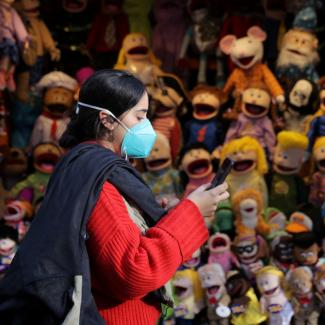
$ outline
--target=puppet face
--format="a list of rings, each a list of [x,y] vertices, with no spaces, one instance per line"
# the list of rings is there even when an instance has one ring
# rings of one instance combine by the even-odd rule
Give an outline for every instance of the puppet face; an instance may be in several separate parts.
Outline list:
[[[287,175],[295,174],[299,172],[303,160],[304,154],[305,151],[303,149],[295,148],[284,148],[280,145],[278,144],[275,149],[274,157],[273,162],[273,167],[274,171],[280,174]]]
[[[255,150],[249,150],[245,151],[241,150],[242,151],[233,152],[230,156],[231,159],[234,160],[234,165],[231,171],[231,173],[235,175],[239,175],[247,173],[255,169],[257,164],[257,154]]]
[[[128,59],[135,60],[142,60],[146,58],[148,58],[148,51],[149,53],[148,45],[147,41],[144,35],[138,34],[133,34],[133,33],[126,36],[123,42],[123,47],[125,51],[126,58]]]
[[[209,237],[209,239],[208,244],[210,252],[217,253],[222,253],[230,251],[230,241],[229,237],[225,234],[219,233],[217,233]]]
[[[319,147],[313,151],[314,158],[316,162],[318,168],[321,172],[325,172],[325,146],[321,146]]]
[[[192,100],[192,104],[194,109],[193,112],[193,117],[196,119],[201,120],[205,120],[210,119],[214,117],[218,114],[220,106],[220,102],[218,97],[211,93],[207,92],[201,92],[194,96]]]
[[[23,0],[21,1],[23,8],[24,14],[28,17],[38,17],[39,15],[39,9],[40,5],[39,0]]]
[[[191,257],[191,259],[185,262],[184,265],[185,266],[189,268],[193,268],[197,267],[200,263],[201,259],[201,252],[200,248],[194,252]]]
[[[240,274],[236,274],[235,276],[230,277],[227,281],[226,286],[227,292],[230,296],[231,298],[240,297],[244,296],[251,286],[249,282],[244,276]]]
[[[235,251],[236,254],[241,262],[245,264],[249,264],[255,262],[257,259],[259,254],[259,250],[257,242],[257,240],[252,238],[253,239],[243,239],[238,242],[234,245]]]
[[[194,179],[198,179],[203,178],[207,176],[212,172],[213,168],[212,166],[210,153],[204,149],[191,149],[183,157],[181,166],[182,168],[188,176],[190,178]]]
[[[325,111],[325,89],[324,89],[320,91],[320,108],[324,113]]]
[[[207,289],[206,292],[208,297],[220,297],[225,291],[225,280],[222,268],[219,264],[215,264],[211,263],[213,264],[208,264],[198,269],[200,280],[201,280],[201,284],[203,288]]]
[[[16,245],[16,242],[13,240],[9,238],[1,238],[0,241],[0,256],[9,256],[14,253]]]
[[[79,13],[85,10],[87,6],[88,2],[88,0],[63,0],[62,3],[63,9],[68,12],[73,13]]]
[[[27,157],[25,153],[22,149],[18,148],[10,148],[10,150],[9,151],[4,153],[4,155],[2,167],[2,173],[5,175],[11,176],[20,175],[26,172],[27,171],[28,163]]]
[[[242,200],[239,205],[242,222],[245,226],[251,229],[255,229],[257,225],[257,221],[258,205],[256,201],[252,198],[249,198]]]
[[[318,60],[318,56],[317,52],[318,42],[317,38],[312,34],[305,31],[300,30],[296,29],[291,29],[284,36],[278,60],[278,66],[283,66],[294,65],[298,66],[302,68],[311,64],[315,64]]]
[[[299,267],[289,273],[289,285],[294,295],[301,296],[308,294],[312,289],[313,284],[312,281],[312,276],[311,271],[308,270],[304,267]]]
[[[247,88],[243,93],[242,106],[242,110],[244,114],[250,117],[255,118],[259,118],[264,116],[268,113],[271,102],[271,98],[268,92],[264,90],[256,88]]]
[[[281,289],[279,278],[277,275],[270,273],[264,273],[262,274],[257,276],[256,281],[261,295],[267,296],[269,297],[277,295]]]
[[[48,88],[45,93],[43,100],[44,104],[46,110],[56,117],[62,117],[65,112],[72,107],[72,106],[74,99],[74,92],[71,91],[62,87],[51,87],[53,88]]]
[[[308,105],[309,100],[312,93],[313,88],[311,83],[307,80],[299,80],[294,86],[291,91],[289,95],[289,103],[297,107],[302,107]]]
[[[176,275],[172,282],[173,284],[175,294],[179,300],[183,300],[193,295],[193,285],[190,279],[186,277],[179,275],[176,272]]]
[[[281,236],[279,240],[279,243],[274,247],[273,256],[279,261],[283,263],[293,263],[293,246],[292,237],[288,236]]]
[[[167,138],[159,134],[151,152],[148,158],[145,159],[145,164],[148,171],[157,171],[170,167],[172,162],[171,157],[170,145],[169,144]]]
[[[166,88],[158,88],[154,93],[152,98],[155,102],[155,116],[159,117],[174,116],[178,107],[182,103],[183,99],[175,90],[169,87],[164,87]]]
[[[33,153],[34,165],[35,168],[40,171],[47,174],[52,174],[54,170],[55,166],[61,157],[62,155],[60,148],[50,143],[43,143],[45,144],[40,144],[35,148]]]
[[[311,266],[316,264],[318,260],[319,247],[316,242],[314,244],[307,248],[297,247],[299,246],[294,246],[293,253],[295,259],[300,265]]]

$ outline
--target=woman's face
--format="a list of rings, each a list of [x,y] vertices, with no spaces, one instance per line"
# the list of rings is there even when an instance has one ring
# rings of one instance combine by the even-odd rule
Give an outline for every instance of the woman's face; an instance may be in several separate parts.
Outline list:
[[[147,117],[148,108],[149,102],[147,93],[145,92],[137,104],[117,118],[121,121],[129,128],[130,128],[146,119]],[[120,153],[121,146],[125,133],[127,132],[123,126],[116,121],[115,127],[113,131],[113,145],[116,152]]]

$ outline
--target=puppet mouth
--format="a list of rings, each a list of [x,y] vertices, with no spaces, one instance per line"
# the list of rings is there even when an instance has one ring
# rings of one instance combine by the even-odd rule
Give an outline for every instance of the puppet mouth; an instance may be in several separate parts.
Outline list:
[[[0,251],[0,255],[7,256],[8,256],[13,252],[14,246],[12,247],[10,247],[6,249],[1,249]]]
[[[318,165],[321,167],[325,167],[325,159],[320,159],[322,160],[318,160]]]
[[[252,207],[250,208],[243,209],[246,211],[244,212],[250,213],[254,211],[254,208]]]
[[[220,286],[213,286],[207,289],[207,290],[210,295],[215,295],[217,292],[218,294],[218,292],[220,288]]]
[[[14,221],[18,220],[22,217],[22,213],[21,209],[17,206],[13,204],[9,204],[6,209],[6,213],[5,214],[3,217],[6,221]]]
[[[220,238],[215,238],[212,243],[212,247],[215,248],[222,247],[226,247],[227,245],[226,241],[222,238],[218,237]]]
[[[205,159],[199,159],[189,164],[188,169],[189,173],[195,175],[201,175],[205,173],[209,170],[209,161]]]
[[[128,54],[133,55],[146,55],[148,52],[148,48],[145,46],[138,46],[134,47],[129,50],[128,49]]]
[[[265,112],[266,110],[266,108],[265,107],[253,104],[246,103],[245,106],[246,109],[250,114],[255,115],[259,115]]]
[[[255,57],[256,56],[250,56],[246,57],[240,58],[238,60],[242,65],[247,66],[252,62]]]
[[[159,105],[156,109],[155,113],[159,114],[157,115],[161,114],[168,113],[174,110],[172,109],[174,108],[163,106],[164,105]]]
[[[39,13],[39,6],[36,7],[28,9],[24,9],[24,12],[27,13]]]
[[[243,161],[238,161],[234,163],[233,169],[237,172],[243,172],[250,169],[254,164],[254,161],[252,160],[241,160]]]
[[[64,113],[67,109],[67,106],[62,104],[50,104],[48,105],[47,106],[47,107],[50,112],[55,114],[56,113],[60,114]]]
[[[57,162],[59,161],[60,157],[52,153],[43,153],[45,154],[40,154],[36,159],[36,165],[43,171],[47,173],[52,173]]]
[[[265,291],[264,292],[265,295],[271,295],[275,293],[278,287],[275,287],[275,288]]]
[[[288,51],[296,55],[303,56],[307,56],[303,53],[302,53],[299,51],[292,49],[287,49]]]
[[[167,158],[162,158],[164,159],[159,159],[150,161],[148,162],[148,166],[152,168],[156,168],[165,164],[170,160]]]
[[[285,172],[291,172],[296,170],[296,168],[291,168],[286,166],[280,165],[276,165],[279,170]]]
[[[178,297],[180,297],[184,296],[188,289],[188,288],[180,286],[175,285],[174,287],[175,293]]]
[[[201,117],[208,116],[216,112],[216,108],[208,104],[195,104],[195,113],[199,116],[203,116]]]
[[[64,0],[63,5],[65,9],[71,12],[79,12],[86,8],[87,2],[86,0]]]

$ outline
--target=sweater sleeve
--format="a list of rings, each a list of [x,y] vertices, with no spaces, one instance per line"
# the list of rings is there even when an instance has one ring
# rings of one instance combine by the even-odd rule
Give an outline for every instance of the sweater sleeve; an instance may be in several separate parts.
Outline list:
[[[193,252],[201,246],[208,238],[208,232],[205,226],[203,218],[195,204],[188,200],[184,200],[143,235],[129,216],[121,195],[114,186],[106,182],[87,225],[89,236],[87,245],[93,274],[98,285],[96,289],[119,300],[126,300],[140,298],[165,284],[173,275],[181,264],[190,258]]]

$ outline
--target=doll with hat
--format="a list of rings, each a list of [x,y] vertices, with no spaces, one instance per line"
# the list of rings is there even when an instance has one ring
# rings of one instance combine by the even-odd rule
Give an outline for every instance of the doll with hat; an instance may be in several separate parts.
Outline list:
[[[16,10],[12,6],[14,0],[0,0],[0,37],[1,41],[0,46],[0,91],[7,89],[12,92],[16,90],[16,85],[14,79],[15,68],[19,61],[20,51],[21,49],[27,50],[29,43],[27,30]]]
[[[306,266],[300,266],[292,270],[289,271],[286,276],[287,283],[292,295],[290,299],[294,312],[294,322],[298,325],[302,325],[306,323],[310,325],[317,325],[320,312],[315,293],[313,286],[313,274],[310,268]]]
[[[224,87],[223,90],[227,96],[234,94],[235,98],[235,108],[231,112],[232,114],[227,113],[228,118],[235,119],[237,115],[240,105],[239,106],[241,92],[248,88],[252,82],[260,82],[264,84],[271,95],[278,103],[284,102],[284,93],[282,88],[275,77],[266,64],[261,63],[263,56],[263,43],[268,35],[258,26],[251,26],[247,32],[247,36],[237,39],[236,35],[226,35],[221,39],[219,44],[220,48],[225,55],[230,55],[231,59],[237,66],[232,72],[228,78]]]
[[[231,310],[231,323],[235,325],[256,325],[262,323],[267,319],[266,315],[261,312],[259,302],[254,290],[250,282],[244,274],[240,271],[235,270],[228,272],[227,277],[226,288],[228,293],[231,298],[231,302],[229,306]]]
[[[165,135],[158,131],[156,132],[157,138],[149,156],[144,160],[147,171],[142,174],[143,178],[150,187],[159,203],[163,200],[172,201],[181,197],[183,191],[180,178],[179,171],[172,167],[171,147]]]
[[[230,302],[230,298],[226,290],[225,283],[226,285],[226,277],[222,267],[217,263],[212,263],[201,266],[198,270],[201,285],[205,290],[206,297],[208,309],[207,308],[207,313],[209,324],[214,325],[225,325],[229,324],[230,308],[229,310],[228,306]]]
[[[176,319],[176,324],[183,324],[182,320],[187,320],[186,325],[195,324],[194,319],[197,314],[201,311],[204,306],[204,292],[201,286],[200,279],[197,271],[193,269],[185,269],[183,270],[178,270],[174,276],[172,280],[172,284],[174,295],[175,302],[174,311],[174,316]]]
[[[37,89],[43,93],[43,112],[36,120],[30,140],[30,145],[33,147],[38,144],[44,142],[51,142],[57,145],[61,136],[65,130],[70,120],[67,113],[71,110],[74,100],[74,95],[78,85],[77,81],[68,75],[60,71],[53,71],[42,77],[42,79],[37,84]]]
[[[237,192],[246,188],[251,188],[256,190],[262,194],[264,206],[268,206],[268,190],[264,178],[264,174],[266,174],[268,168],[265,153],[262,147],[257,140],[248,136],[246,136],[241,138],[232,140],[224,145],[221,152],[221,164],[226,157],[230,158],[235,162],[231,171],[226,180],[228,182],[230,195],[233,195]]]
[[[18,234],[17,230],[10,226],[1,224],[0,227],[0,279],[3,277],[6,271],[10,265],[14,257],[18,247]]]
[[[298,205],[307,202],[308,198],[308,190],[303,180],[299,175],[299,171],[300,171],[308,144],[308,140],[305,135],[294,131],[281,131],[277,136],[277,142],[274,153],[273,160],[273,171],[267,179],[269,188],[269,205],[277,208],[281,211],[288,217],[291,213],[295,211]]]
[[[263,82],[250,82],[241,94],[241,113],[238,115],[238,119],[232,122],[227,132],[225,142],[228,142],[233,139],[245,136],[249,136],[257,139],[265,151],[267,155],[271,155],[273,151],[276,139],[272,122],[268,115],[271,105],[271,96],[268,89],[266,87]]]
[[[294,313],[292,306],[285,292],[285,280],[284,273],[274,266],[268,265],[261,269],[257,272],[256,277],[257,286],[261,295],[260,301],[261,311],[268,315],[268,324],[273,325],[281,324],[282,325],[289,325],[291,321],[292,317]]]
[[[223,143],[224,137],[224,128],[221,123],[219,116],[220,110],[225,101],[225,97],[223,93],[220,89],[206,85],[197,85],[190,93],[190,97],[193,108],[192,119],[188,121],[185,126],[184,137],[185,146],[189,146],[195,143],[204,143],[210,152],[211,152]]]

